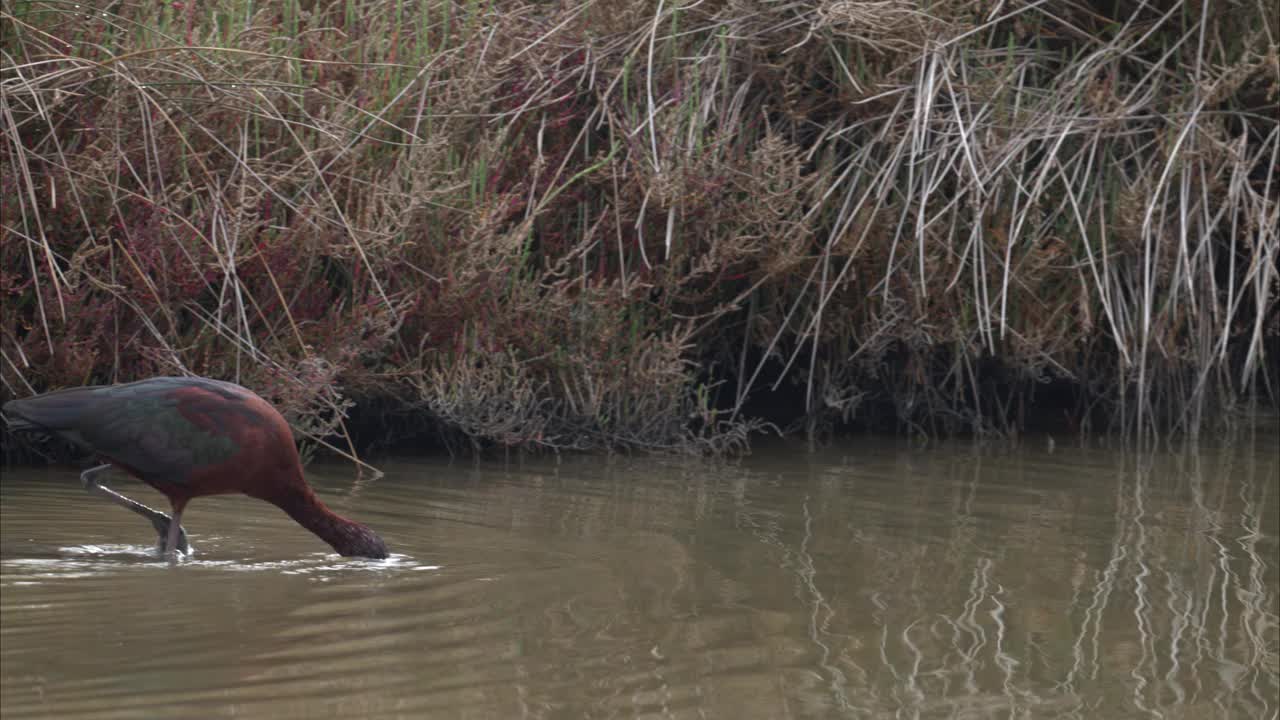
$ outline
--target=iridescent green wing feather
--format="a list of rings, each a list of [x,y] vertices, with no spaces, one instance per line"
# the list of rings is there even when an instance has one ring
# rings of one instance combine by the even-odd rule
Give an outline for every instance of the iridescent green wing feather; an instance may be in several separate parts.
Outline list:
[[[74,388],[6,403],[5,412],[62,436],[89,451],[134,470],[144,478],[184,484],[193,470],[227,462],[239,451],[230,433],[236,423],[254,419],[243,406],[243,399],[220,384],[193,378],[157,378],[125,385]],[[196,424],[187,415],[202,417],[205,427]],[[187,414],[178,408],[181,402]]]
[[[99,452],[139,472],[144,478],[184,483],[194,469],[227,463],[239,450],[229,433],[236,415],[235,406],[241,401],[195,392],[180,397],[179,393],[191,387],[190,383],[157,381],[105,388],[100,391],[106,395],[96,408],[91,421],[82,425],[81,434]],[[201,416],[210,427],[204,429],[188,418],[188,414]],[[180,403],[187,410],[187,415],[180,408]]]

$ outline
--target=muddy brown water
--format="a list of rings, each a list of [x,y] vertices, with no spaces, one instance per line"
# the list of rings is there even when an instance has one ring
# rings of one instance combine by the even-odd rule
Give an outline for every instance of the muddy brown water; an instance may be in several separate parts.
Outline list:
[[[81,490],[74,469],[6,468],[0,488],[0,708],[4,718],[995,718],[1276,718],[1280,704],[1280,569],[1280,457],[1273,437],[1239,444],[1145,455],[1029,440],[1014,449],[978,449],[965,442],[924,447],[867,439],[814,453],[769,447],[730,464],[655,458],[567,458],[481,463],[402,459],[383,462],[384,478],[356,482],[349,466],[313,465],[308,475],[333,508],[376,527],[396,553],[386,562],[341,559],[271,506],[240,497],[198,498],[184,518],[197,555],[172,566],[155,558],[146,522]],[[164,500],[138,482],[121,479],[112,486],[149,504]]]

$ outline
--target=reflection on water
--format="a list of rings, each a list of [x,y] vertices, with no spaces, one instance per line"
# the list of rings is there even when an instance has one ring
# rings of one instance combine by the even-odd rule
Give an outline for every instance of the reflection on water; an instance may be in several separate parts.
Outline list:
[[[312,468],[311,478],[335,509],[374,526],[397,554],[387,561],[341,559],[271,506],[238,497],[197,499],[184,517],[198,554],[173,566],[155,557],[150,527],[135,516],[82,492],[74,470],[6,470],[0,490],[0,697],[4,718],[264,717],[422,717],[1277,718],[1280,687],[1280,600],[1277,541],[1280,530],[1280,457],[1270,439],[1244,448],[1186,451],[1141,459],[1099,449],[982,451],[959,445],[923,450],[865,442],[818,454],[770,450],[729,465],[646,458],[570,458],[481,465],[412,461],[384,463],[387,477],[353,486],[346,467]],[[118,487],[146,502],[163,502],[141,484],[121,480]]]

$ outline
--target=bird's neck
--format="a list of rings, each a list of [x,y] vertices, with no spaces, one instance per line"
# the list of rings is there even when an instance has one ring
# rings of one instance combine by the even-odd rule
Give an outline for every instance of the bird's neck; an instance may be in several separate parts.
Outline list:
[[[358,548],[360,539],[369,531],[364,526],[349,520],[331,511],[315,495],[311,488],[305,484],[299,487],[295,486],[269,500],[283,510],[296,522],[330,545],[335,551],[344,556],[359,555]]]

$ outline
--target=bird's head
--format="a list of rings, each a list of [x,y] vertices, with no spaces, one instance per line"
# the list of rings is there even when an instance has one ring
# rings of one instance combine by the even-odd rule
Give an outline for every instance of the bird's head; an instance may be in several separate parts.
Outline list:
[[[341,535],[340,542],[333,543],[334,549],[341,555],[347,557],[361,557],[373,559],[386,559],[389,555],[388,548],[380,536],[366,526],[359,523],[352,522]]]

